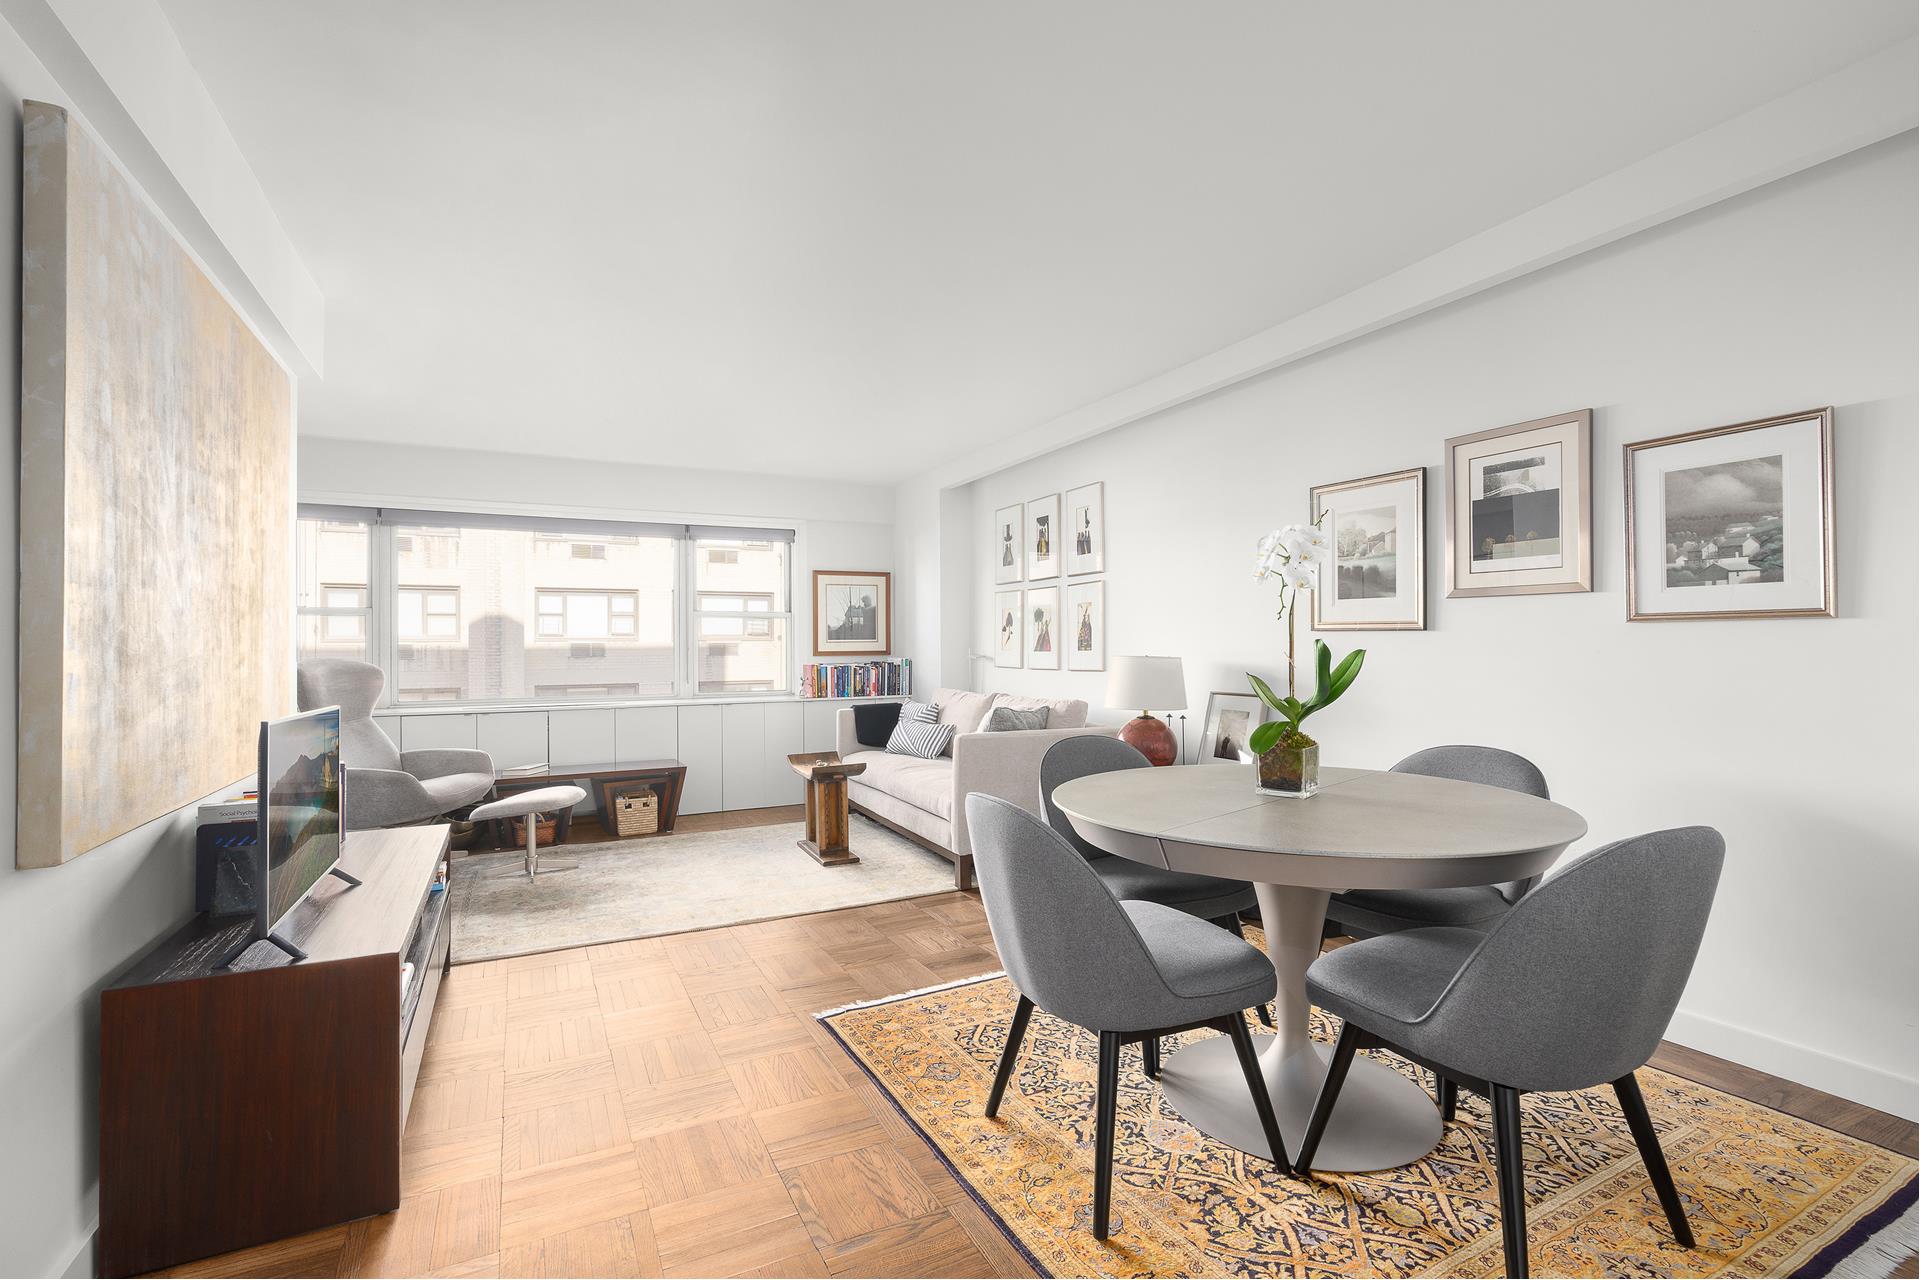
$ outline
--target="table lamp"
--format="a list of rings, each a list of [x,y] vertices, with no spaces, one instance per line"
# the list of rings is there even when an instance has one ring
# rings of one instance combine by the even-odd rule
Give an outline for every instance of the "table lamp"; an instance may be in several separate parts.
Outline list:
[[[1124,725],[1117,736],[1143,754],[1155,766],[1172,765],[1177,758],[1176,738],[1167,724],[1149,714],[1147,709],[1182,710],[1188,705],[1181,659],[1172,656],[1116,656],[1109,677],[1106,701],[1110,707],[1141,707],[1140,715]]]

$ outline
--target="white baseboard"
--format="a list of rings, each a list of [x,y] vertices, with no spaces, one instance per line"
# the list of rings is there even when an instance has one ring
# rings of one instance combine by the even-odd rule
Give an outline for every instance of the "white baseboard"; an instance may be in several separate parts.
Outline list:
[[[1920,1119],[1920,1081],[1681,1009],[1674,1015],[1666,1035],[1667,1040],[1908,1119]]]

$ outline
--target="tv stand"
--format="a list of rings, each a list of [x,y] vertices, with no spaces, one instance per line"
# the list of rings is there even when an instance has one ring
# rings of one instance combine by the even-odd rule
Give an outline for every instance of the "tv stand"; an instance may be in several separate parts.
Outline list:
[[[103,1276],[134,1275],[392,1210],[400,1204],[400,1137],[451,945],[451,893],[436,886],[447,863],[447,826],[353,832],[343,852],[339,882],[323,878],[259,948],[253,915],[200,916],[148,951],[102,993],[100,1011],[100,1265]],[[218,963],[238,946],[243,950],[225,970]]]
[[[228,969],[257,942],[264,941],[278,948],[294,961],[300,961],[308,958],[307,953],[278,932],[270,930],[263,935],[255,934],[236,943],[215,967],[222,970]],[[329,869],[328,874],[342,880],[350,887],[359,887],[364,882],[345,871],[337,863]]]

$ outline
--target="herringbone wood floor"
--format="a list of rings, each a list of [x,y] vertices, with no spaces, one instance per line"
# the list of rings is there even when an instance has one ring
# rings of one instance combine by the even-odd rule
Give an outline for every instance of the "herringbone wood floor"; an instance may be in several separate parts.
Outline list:
[[[993,970],[999,963],[976,895],[949,895],[455,968],[444,985],[403,1144],[403,1203],[395,1213],[188,1265],[165,1274],[203,1276],[1024,1276],[1032,1273],[960,1185],[811,1017],[815,1011]],[[1656,1065],[1912,1153],[1914,1125],[1686,1050],[1665,1050]],[[792,819],[785,810],[714,817],[711,826]],[[796,872],[819,873],[796,850]]]

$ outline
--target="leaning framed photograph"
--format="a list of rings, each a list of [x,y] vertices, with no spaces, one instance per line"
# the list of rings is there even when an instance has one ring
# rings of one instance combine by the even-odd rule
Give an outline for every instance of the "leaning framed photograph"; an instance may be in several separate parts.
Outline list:
[[[887,572],[836,571],[814,570],[813,575],[814,616],[814,651],[816,655],[883,656],[891,652],[891,575]]]
[[[1076,576],[1100,572],[1104,570],[1104,486],[1102,481],[1068,490],[1066,497],[1066,520],[1067,524],[1066,569],[1069,576]]]
[[[1060,558],[1058,554],[1058,533],[1060,522],[1060,498],[1057,493],[1025,503],[1026,577],[1032,581],[1056,578],[1060,572]]]
[[[1424,515],[1425,467],[1415,468],[1311,488],[1312,518],[1325,532],[1331,544],[1331,571],[1320,575],[1312,600],[1312,627],[1317,630],[1424,630],[1425,602]]]
[[[1060,667],[1059,586],[1028,588],[1026,592],[1026,620],[1027,624],[1026,667],[1033,669],[1055,670]]]
[[[1582,410],[1446,440],[1446,520],[1447,596],[1458,597],[1592,591],[1591,410]]]
[[[1105,605],[1104,580],[1068,584],[1066,593],[1067,665],[1070,671],[1100,671],[1106,668]]]
[[[1204,721],[1204,734],[1200,746],[1197,763],[1224,762],[1251,762],[1257,757],[1247,742],[1251,731],[1266,720],[1268,713],[1265,705],[1255,694],[1218,690],[1209,694]]]
[[[1736,618],[1836,617],[1831,406],[1628,444],[1624,448],[1629,621]]]
[[[1024,555],[1025,535],[1022,503],[998,509],[995,513],[993,534],[996,584],[1017,583],[1025,580]]]
[[[1008,668],[1021,668],[1024,664],[1024,643],[1023,592],[1018,590],[996,592],[994,596],[995,633],[994,650],[995,667]]]

